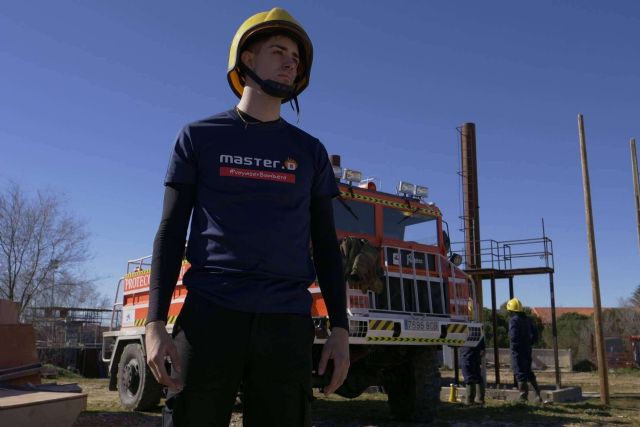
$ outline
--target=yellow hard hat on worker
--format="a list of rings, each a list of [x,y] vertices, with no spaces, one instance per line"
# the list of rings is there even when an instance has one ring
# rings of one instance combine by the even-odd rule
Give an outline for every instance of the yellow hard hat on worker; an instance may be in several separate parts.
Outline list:
[[[293,99],[297,101],[297,96],[308,86],[313,55],[313,49],[311,41],[303,27],[285,10],[281,8],[274,8],[269,11],[260,12],[250,17],[240,25],[231,43],[229,57],[227,79],[232,90],[239,98],[243,94],[245,83],[245,74],[249,75],[268,94],[282,98],[283,103]],[[270,33],[287,35],[298,44],[300,61],[296,78],[292,86],[269,80],[262,80],[243,64],[240,58],[241,54],[251,40],[262,35],[269,35]]]
[[[507,302],[507,306],[506,307],[508,311],[515,312],[523,312],[523,306],[519,299],[517,298],[513,298]]]

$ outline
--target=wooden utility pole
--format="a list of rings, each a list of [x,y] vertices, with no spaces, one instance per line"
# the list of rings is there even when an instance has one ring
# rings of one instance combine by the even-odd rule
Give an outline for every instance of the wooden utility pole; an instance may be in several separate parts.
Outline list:
[[[590,259],[591,271],[592,292],[594,305],[595,332],[596,338],[596,349],[600,388],[600,399],[603,404],[609,405],[610,401],[609,397],[608,376],[602,326],[598,268],[592,212],[591,196],[585,137],[583,118],[582,114],[578,114],[579,140],[581,157],[584,197],[586,221],[588,245]]]
[[[638,167],[636,147],[636,143],[635,139],[630,139],[631,158],[632,166],[634,188],[636,211],[637,223],[638,243],[640,249],[640,187],[638,171]]]

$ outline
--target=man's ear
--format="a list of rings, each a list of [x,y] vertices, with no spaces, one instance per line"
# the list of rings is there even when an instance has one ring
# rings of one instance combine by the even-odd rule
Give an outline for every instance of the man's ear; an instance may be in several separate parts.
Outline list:
[[[241,59],[242,63],[250,69],[254,69],[253,58],[254,60],[254,55],[251,51],[247,50],[246,50],[241,53],[240,61]]]

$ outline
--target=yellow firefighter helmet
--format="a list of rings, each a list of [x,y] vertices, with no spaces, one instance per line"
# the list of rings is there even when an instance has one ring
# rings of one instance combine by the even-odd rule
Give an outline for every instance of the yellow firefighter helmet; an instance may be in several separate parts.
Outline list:
[[[518,298],[514,298],[510,300],[509,300],[506,307],[508,311],[515,312],[523,312],[523,306],[519,299]]]
[[[237,96],[241,97],[244,89],[245,81],[244,74],[248,73],[253,80],[255,75],[242,64],[240,56],[249,41],[259,35],[268,34],[272,32],[278,33],[282,32],[290,36],[298,44],[300,60],[297,76],[292,86],[285,85],[271,81],[256,81],[267,94],[283,98],[283,103],[296,97],[308,86],[313,55],[313,49],[311,41],[303,27],[285,10],[281,8],[274,8],[269,11],[260,12],[248,18],[238,29],[231,43],[229,55],[228,70],[227,76],[230,87]]]

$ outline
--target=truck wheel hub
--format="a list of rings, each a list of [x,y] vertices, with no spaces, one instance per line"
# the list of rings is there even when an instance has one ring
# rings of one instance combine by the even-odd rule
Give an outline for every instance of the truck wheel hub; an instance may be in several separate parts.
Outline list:
[[[137,392],[139,387],[140,379],[139,365],[136,360],[131,360],[125,367],[124,384],[126,388],[127,392],[133,395]]]

